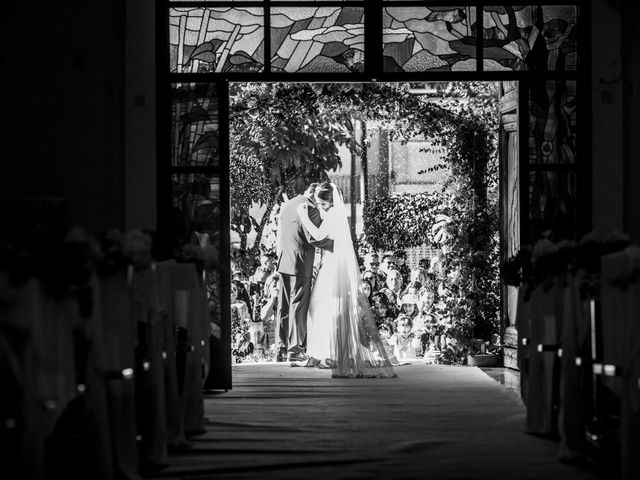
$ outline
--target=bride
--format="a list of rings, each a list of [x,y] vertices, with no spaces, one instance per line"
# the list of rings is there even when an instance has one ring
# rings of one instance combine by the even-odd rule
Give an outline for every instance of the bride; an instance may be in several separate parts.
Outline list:
[[[334,239],[334,252],[323,251],[322,263],[311,294],[307,324],[307,352],[311,363],[322,368],[333,368],[332,377],[396,377],[387,355],[367,299],[362,289],[359,269],[354,250],[343,199],[335,184],[325,182],[316,187],[315,196],[318,207],[325,212],[322,224],[317,228],[309,219],[306,203],[300,206],[297,211],[304,226],[315,240],[321,240],[327,237]]]

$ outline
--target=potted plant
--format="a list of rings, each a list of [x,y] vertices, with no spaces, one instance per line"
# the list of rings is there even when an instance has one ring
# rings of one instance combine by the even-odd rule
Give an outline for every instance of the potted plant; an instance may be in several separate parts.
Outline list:
[[[467,357],[467,364],[470,366],[487,367],[500,365],[501,361],[499,336],[495,334],[491,341],[483,341],[480,339],[474,339],[472,351]]]

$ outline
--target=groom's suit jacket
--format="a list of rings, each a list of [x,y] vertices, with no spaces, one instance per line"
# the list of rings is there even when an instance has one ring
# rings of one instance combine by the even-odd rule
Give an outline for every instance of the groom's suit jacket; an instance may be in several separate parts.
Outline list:
[[[333,240],[328,238],[318,241],[314,240],[308,231],[303,225],[296,210],[298,206],[305,203],[309,206],[308,213],[311,222],[319,228],[322,221],[318,208],[306,197],[300,194],[284,203],[281,208],[280,217],[280,232],[278,240],[280,249],[277,267],[279,273],[312,278],[315,249],[317,247],[328,250],[333,250]]]

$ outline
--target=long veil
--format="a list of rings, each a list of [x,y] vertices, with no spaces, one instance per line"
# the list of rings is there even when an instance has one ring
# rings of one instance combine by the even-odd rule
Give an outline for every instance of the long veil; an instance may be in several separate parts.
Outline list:
[[[352,242],[344,201],[336,185],[332,183],[335,225],[333,254],[336,258],[337,273],[333,297],[338,300],[334,303],[336,311],[331,316],[335,323],[332,329],[334,333],[331,343],[331,357],[334,363],[332,377],[395,377],[396,373],[391,365],[378,330],[368,301],[363,291],[359,268]]]

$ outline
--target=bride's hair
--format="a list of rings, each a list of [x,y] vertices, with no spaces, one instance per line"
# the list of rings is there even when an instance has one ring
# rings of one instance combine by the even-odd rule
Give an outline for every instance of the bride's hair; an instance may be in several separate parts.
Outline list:
[[[315,192],[318,197],[319,198],[324,201],[331,202],[333,205],[333,190],[330,182],[325,181],[317,186]]]

